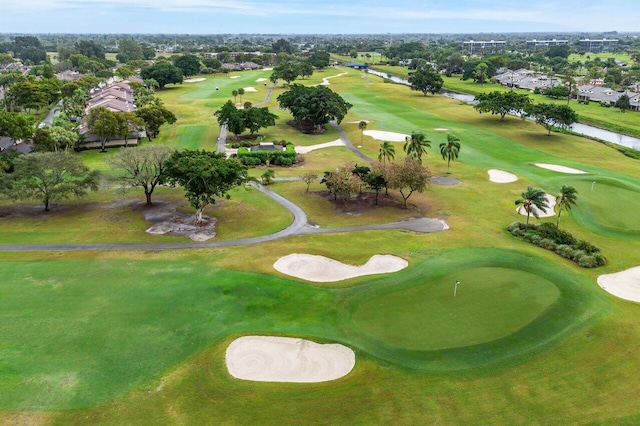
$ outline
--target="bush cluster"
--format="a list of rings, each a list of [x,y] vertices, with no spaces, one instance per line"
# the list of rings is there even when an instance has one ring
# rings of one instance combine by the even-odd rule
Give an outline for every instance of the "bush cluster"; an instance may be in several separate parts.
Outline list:
[[[565,258],[571,260],[582,267],[589,268],[598,267],[604,265],[607,260],[598,247],[586,241],[576,239],[571,233],[558,229],[553,223],[533,224],[527,224],[519,222],[515,222],[509,225],[508,230],[511,234],[535,245],[554,252]]]
[[[238,150],[237,157],[242,163],[248,166],[255,166],[263,164],[282,166],[289,166],[296,163],[296,152],[293,144],[287,143],[284,151],[255,151],[251,152],[247,147],[240,147]]]

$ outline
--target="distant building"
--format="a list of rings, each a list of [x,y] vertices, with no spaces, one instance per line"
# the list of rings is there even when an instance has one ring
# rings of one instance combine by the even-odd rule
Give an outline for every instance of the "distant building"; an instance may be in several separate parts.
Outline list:
[[[608,39],[604,38],[599,40],[595,40],[587,39],[579,40],[579,49],[584,52],[600,52],[615,51],[617,46],[618,40],[616,39]]]
[[[533,91],[537,89],[541,91],[561,84],[562,83],[558,78],[550,77],[530,70],[522,69],[513,71],[509,70],[493,77],[497,82],[508,87]]]
[[[558,40],[554,39],[550,40],[538,40],[535,39],[526,41],[526,49],[532,49],[545,48],[551,46],[565,45],[568,44],[568,40]]]
[[[367,63],[349,62],[344,62],[342,65],[347,67],[360,70],[367,69],[369,68],[369,65]]]
[[[604,103],[614,106],[618,99],[625,93],[630,98],[630,105],[629,109],[636,111],[640,111],[640,93],[629,91],[617,91],[609,88],[587,85],[578,87],[577,99],[580,101],[588,101]]]
[[[494,53],[503,50],[506,46],[506,41],[497,41],[493,40],[487,41],[477,41],[471,40],[462,43],[466,49],[470,54],[481,53]]]

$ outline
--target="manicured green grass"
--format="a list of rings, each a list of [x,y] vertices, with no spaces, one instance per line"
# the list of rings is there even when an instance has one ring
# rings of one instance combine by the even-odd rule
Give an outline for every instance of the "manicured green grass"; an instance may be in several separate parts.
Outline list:
[[[363,330],[375,338],[392,345],[415,350],[435,350],[479,344],[505,337],[515,332],[535,319],[559,297],[559,290],[549,281],[531,273],[503,268],[484,267],[458,270],[454,273],[420,285],[373,298],[360,305],[354,314],[354,319]],[[461,281],[459,294],[453,295],[455,281]]]

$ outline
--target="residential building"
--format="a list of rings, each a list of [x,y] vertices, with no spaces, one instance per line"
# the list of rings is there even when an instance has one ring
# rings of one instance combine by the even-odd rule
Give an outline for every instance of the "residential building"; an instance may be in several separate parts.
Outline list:
[[[566,45],[570,41],[566,40],[558,40],[554,39],[550,40],[538,40],[535,39],[531,40],[526,40],[526,48],[531,49],[546,48],[550,46]]]
[[[577,99],[580,101],[587,101],[605,103],[609,105],[614,106],[618,99],[625,94],[630,98],[630,109],[636,111],[640,111],[640,93],[629,91],[617,91],[609,88],[587,85],[582,86],[578,86],[578,90]]]
[[[543,90],[562,84],[561,80],[551,77],[526,69],[520,69],[514,71],[508,70],[494,77],[495,81],[503,85],[508,87],[528,90],[532,91],[536,90]]]
[[[588,39],[579,40],[579,49],[584,52],[600,52],[615,51],[617,46],[618,40],[616,39],[609,39],[605,38],[596,40],[592,40],[587,38]]]
[[[503,50],[506,46],[506,41],[497,41],[493,40],[487,41],[477,41],[472,40],[463,42],[464,47],[470,54],[481,53],[494,53]]]

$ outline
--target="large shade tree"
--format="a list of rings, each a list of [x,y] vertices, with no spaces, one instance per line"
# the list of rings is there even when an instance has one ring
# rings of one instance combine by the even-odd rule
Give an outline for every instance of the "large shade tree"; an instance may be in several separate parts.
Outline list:
[[[526,112],[535,122],[543,126],[548,132],[547,136],[550,136],[553,127],[558,127],[567,128],[577,121],[578,117],[575,111],[566,105],[561,105],[546,103],[540,103],[529,106]]]
[[[529,218],[532,213],[535,218],[539,218],[539,211],[543,211],[549,208],[545,192],[539,189],[528,186],[526,190],[521,193],[521,198],[515,201],[515,205],[522,206],[527,214],[527,218],[526,223],[529,224]]]
[[[158,136],[161,126],[165,124],[172,124],[176,122],[176,116],[164,106],[158,103],[154,103],[137,109],[134,114],[141,119],[149,140]]]
[[[167,84],[176,83],[183,83],[183,73],[181,69],[167,62],[161,62],[142,69],[140,74],[143,80],[147,80],[151,79],[155,80],[158,84],[159,89],[163,89]]]
[[[443,78],[436,72],[431,70],[419,69],[409,76],[408,81],[411,85],[411,89],[417,91],[421,91],[425,96],[429,93],[434,94],[439,92],[443,85]]]
[[[166,171],[167,181],[173,184],[178,184],[184,189],[186,197],[192,207],[196,210],[195,223],[199,224],[203,223],[203,210],[207,205],[215,203],[216,199],[222,197],[229,198],[228,192],[232,189],[243,184],[248,180],[247,167],[235,159],[227,159],[223,153],[218,153],[200,150],[175,151],[166,162]]]
[[[99,177],[98,172],[89,170],[77,156],[64,152],[43,152],[21,156],[15,159],[13,174],[4,177],[3,191],[11,198],[17,200],[38,199],[44,204],[45,211],[50,211],[50,203],[69,198],[72,196],[83,197],[89,189],[98,190]]]
[[[114,156],[107,159],[107,162],[116,173],[113,179],[125,188],[134,188],[138,187],[144,190],[147,205],[152,205],[151,196],[158,184],[162,182],[165,177],[165,166],[167,161],[173,152],[172,148],[162,145],[153,145],[149,144],[129,149],[122,149]]]
[[[407,209],[407,201],[414,192],[424,192],[428,185],[430,176],[429,170],[420,163],[417,159],[408,158],[404,161],[390,163],[386,169],[386,174],[385,178],[388,183],[389,188],[398,190],[403,198],[404,208]]]
[[[109,140],[119,135],[119,119],[116,113],[109,110],[103,107],[97,107],[90,110],[87,120],[88,131],[98,136],[101,144],[101,151],[106,153],[106,142]]]
[[[482,93],[476,96],[477,103],[474,107],[479,113],[483,113],[487,112],[493,115],[500,115],[500,121],[504,121],[507,114],[514,111],[515,113],[527,110],[530,104],[530,99],[527,94],[522,94],[511,91],[504,92],[496,91],[488,93]]]
[[[339,124],[353,105],[347,102],[338,94],[324,86],[320,86],[308,87],[297,84],[293,84],[289,90],[279,95],[277,99],[281,108],[285,108],[289,109],[294,119],[300,122],[307,121],[313,125],[315,129],[321,129],[328,123],[334,119]]]

